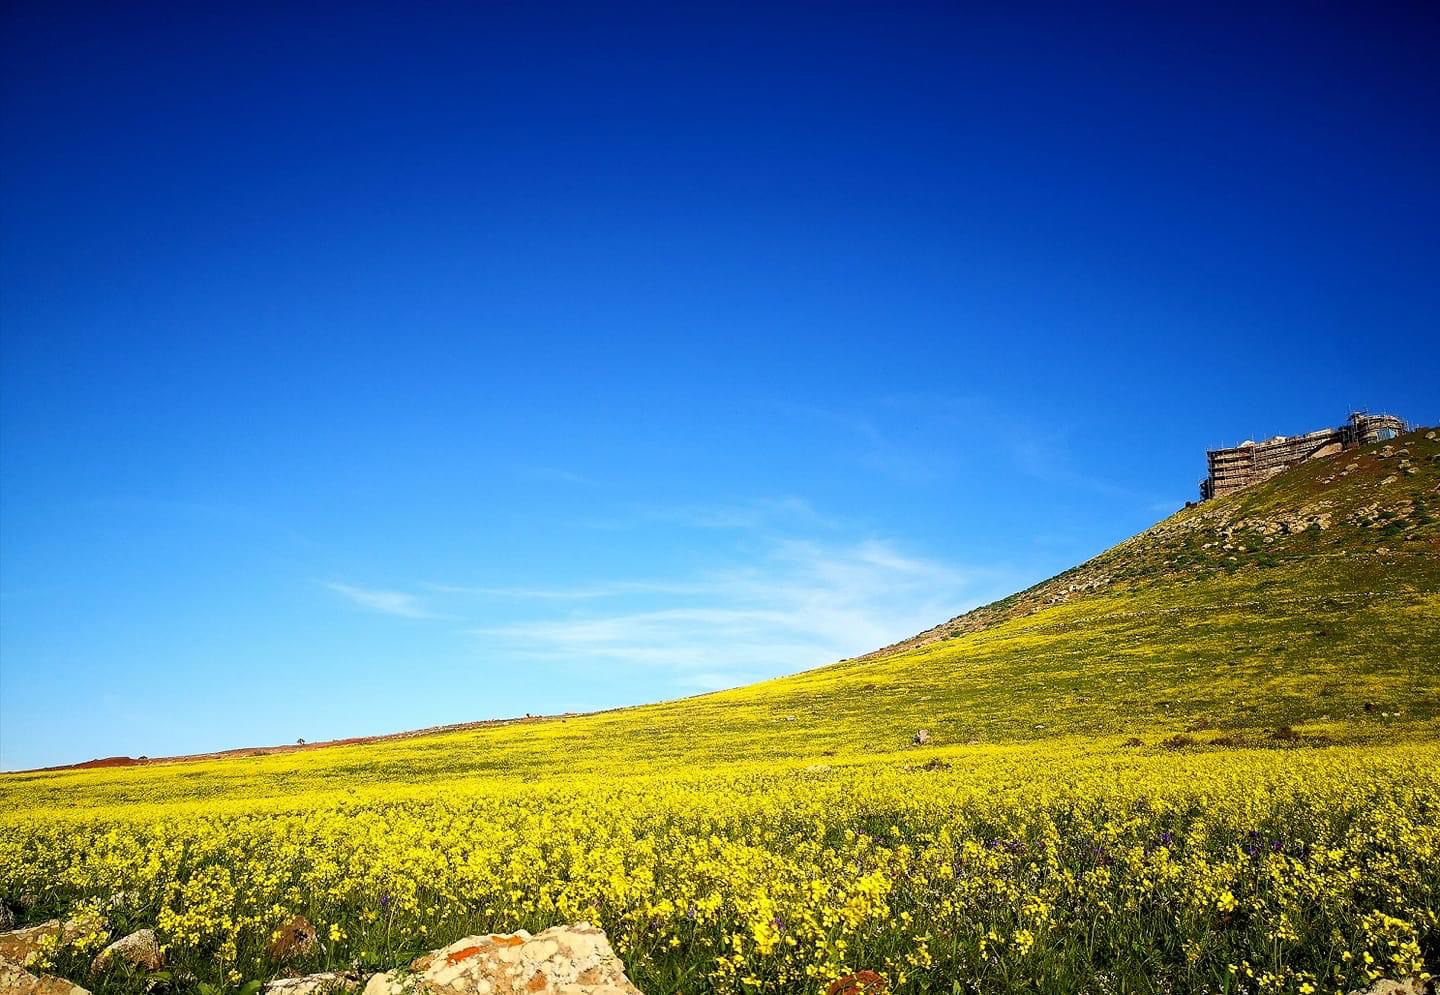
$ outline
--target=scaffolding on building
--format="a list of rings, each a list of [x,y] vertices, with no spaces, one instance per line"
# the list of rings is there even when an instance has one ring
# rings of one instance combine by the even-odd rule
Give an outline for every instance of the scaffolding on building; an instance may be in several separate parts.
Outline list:
[[[1395,437],[1408,430],[1404,419],[1391,415],[1358,411],[1351,413],[1345,424],[1335,428],[1323,429],[1296,436],[1276,436],[1261,442],[1247,440],[1237,446],[1207,451],[1208,477],[1200,484],[1200,497],[1205,500],[1242,490],[1303,462]]]

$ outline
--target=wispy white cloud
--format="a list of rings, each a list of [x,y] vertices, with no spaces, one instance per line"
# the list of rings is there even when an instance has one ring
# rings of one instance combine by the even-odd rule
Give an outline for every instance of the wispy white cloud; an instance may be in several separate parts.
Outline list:
[[[419,597],[413,594],[399,591],[370,589],[337,582],[325,582],[323,586],[341,595],[357,606],[382,614],[419,619],[431,619],[440,617],[428,609]]]
[[[679,585],[663,585],[672,597],[664,604],[601,611],[578,608],[548,617],[472,629],[493,652],[548,661],[636,666],[670,670],[678,684],[699,689],[731,686],[755,678],[813,666],[866,652],[918,632],[998,594],[1003,579],[995,572],[965,570],[904,553],[892,543],[877,540],[840,544],[791,539],[772,542],[758,563],[715,571]]]
[[[616,581],[596,584],[548,588],[543,587],[466,585],[443,583],[424,583],[421,587],[436,594],[461,595],[479,598],[549,601],[582,601],[638,594],[673,594],[694,593],[694,585],[675,582]]]
[[[1006,571],[962,567],[912,553],[895,542],[878,538],[842,538],[854,525],[827,518],[801,497],[781,497],[640,510],[641,517],[697,531],[731,530],[735,536],[713,535],[696,547],[712,549],[711,566],[667,577],[604,578],[559,585],[431,582],[407,589],[373,589],[340,582],[325,585],[361,607],[394,616],[458,621],[488,660],[596,667],[618,674],[644,672],[674,688],[698,691],[729,687],[862,654],[922,631],[969,608],[1009,592],[1016,579]]]

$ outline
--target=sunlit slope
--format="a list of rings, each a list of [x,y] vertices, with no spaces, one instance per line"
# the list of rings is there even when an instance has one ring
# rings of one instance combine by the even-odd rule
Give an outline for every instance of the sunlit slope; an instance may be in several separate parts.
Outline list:
[[[1390,444],[1311,463],[1246,492],[1185,510],[1069,572],[884,653],[730,691],[633,709],[368,745],[236,760],[170,765],[0,778],[0,808],[171,798],[282,797],[299,787],[344,790],[359,782],[420,784],[476,776],[512,781],[600,772],[612,777],[702,770],[755,760],[773,765],[842,764],[897,753],[896,764],[962,753],[967,745],[1016,748],[1037,740],[1064,740],[1076,750],[1113,749],[1134,736],[1151,752],[1172,735],[1189,734],[1191,750],[1423,738],[1435,735],[1440,705],[1440,442],[1424,429]],[[933,744],[922,753],[908,746],[919,728],[929,730]]]

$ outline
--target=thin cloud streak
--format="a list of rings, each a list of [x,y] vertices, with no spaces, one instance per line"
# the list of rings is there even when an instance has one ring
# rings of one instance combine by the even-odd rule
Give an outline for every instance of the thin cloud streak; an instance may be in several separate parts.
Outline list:
[[[725,564],[670,579],[598,579],[557,586],[426,582],[408,590],[372,589],[338,582],[325,585],[368,611],[409,618],[459,620],[485,659],[598,669],[608,672],[651,673],[679,689],[712,690],[818,666],[878,649],[1008,592],[1017,579],[1007,571],[962,567],[913,555],[891,541],[875,538],[841,541],[833,523],[802,498],[784,497],[646,510],[640,513],[694,530],[732,530],[743,533]]]
[[[429,610],[416,595],[400,591],[369,589],[337,582],[325,582],[323,586],[341,595],[357,606],[382,614],[415,619],[436,619],[442,617]]]
[[[483,586],[429,583],[420,586],[437,594],[460,595],[482,598],[548,601],[581,601],[648,593],[659,594],[683,594],[696,593],[701,589],[692,584],[660,582],[613,582],[600,584],[571,587],[543,588],[513,586]]]
[[[683,686],[708,689],[819,665],[879,648],[992,598],[1003,582],[994,571],[965,570],[904,554],[892,544],[877,539],[842,546],[805,540],[774,541],[759,566],[713,572],[687,584],[667,586],[683,594],[684,603],[624,611],[591,612],[578,609],[553,617],[471,629],[491,652],[548,662],[621,664],[670,670]]]

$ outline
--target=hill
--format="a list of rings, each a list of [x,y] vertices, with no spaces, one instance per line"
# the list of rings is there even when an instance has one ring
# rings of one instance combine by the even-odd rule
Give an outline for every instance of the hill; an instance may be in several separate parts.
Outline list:
[[[1240,493],[1188,508],[1062,575],[868,656],[730,691],[629,709],[256,756],[0,777],[0,898],[29,918],[103,907],[112,929],[153,924],[200,978],[265,977],[282,970],[264,951],[269,933],[297,909],[336,932],[307,966],[380,968],[460,935],[585,917],[603,924],[646,991],[817,991],[846,971],[875,967],[895,989],[1002,991],[1251,991],[1267,971],[1277,992],[1415,970],[1440,955],[1440,624],[1440,438],[1424,429],[1389,443],[1308,464]],[[110,978],[110,991],[138,991],[145,979]],[[56,957],[57,970],[79,976],[79,954]],[[1375,969],[1361,956],[1372,951],[1397,960]]]
[[[392,769],[410,781],[477,773],[544,774],[559,752],[573,771],[608,769],[614,753],[641,755],[626,766],[637,773],[679,762],[712,764],[777,757],[811,761],[839,752],[873,754],[904,750],[917,729],[926,728],[936,746],[1021,742],[1065,736],[1161,737],[1212,728],[1242,739],[1263,740],[1278,728],[1302,727],[1305,735],[1349,742],[1425,732],[1440,714],[1440,437],[1426,428],[1390,442],[1307,464],[1249,490],[1181,510],[1149,529],[1059,576],[865,657],[729,691],[641,707],[318,750],[299,759],[285,754],[243,760],[257,776],[345,782],[363,768],[369,780]],[[124,799],[147,773],[129,770],[113,779],[87,777],[88,790]],[[12,801],[20,783],[39,791],[64,790],[61,774],[32,779],[14,775],[0,784],[0,799]],[[187,783],[229,782],[239,759],[191,766]]]

